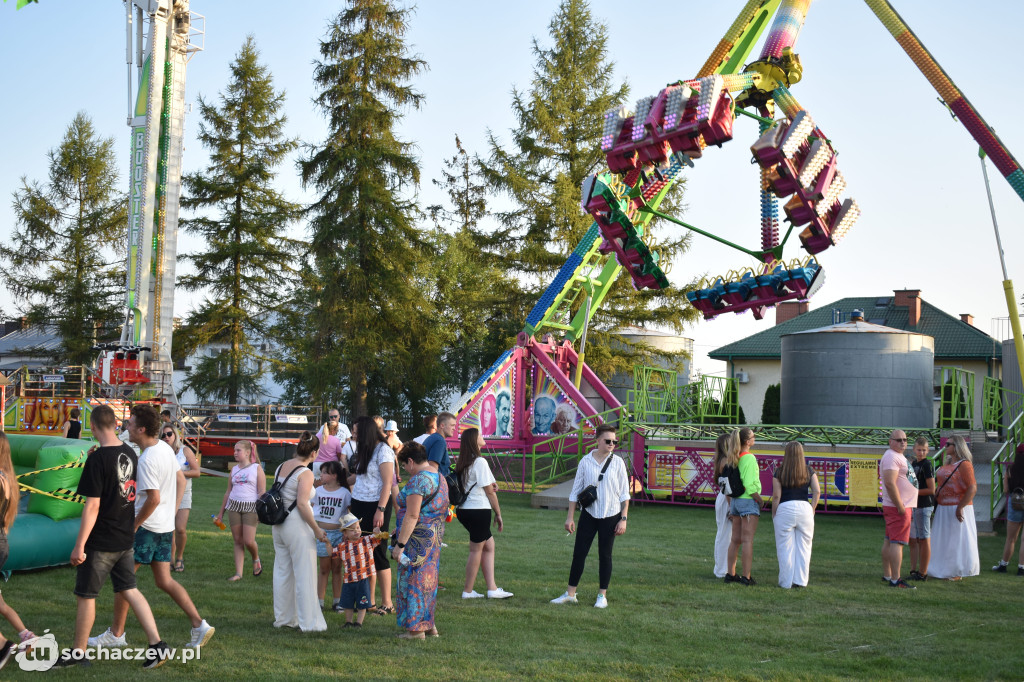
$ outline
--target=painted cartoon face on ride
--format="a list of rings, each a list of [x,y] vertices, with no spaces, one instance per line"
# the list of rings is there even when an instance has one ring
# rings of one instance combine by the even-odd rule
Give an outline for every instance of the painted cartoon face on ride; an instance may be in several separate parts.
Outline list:
[[[497,427],[497,435],[502,436],[506,436],[511,435],[511,426],[510,422],[511,416],[511,398],[508,392],[502,391],[496,395]]]
[[[38,403],[39,417],[39,429],[51,431],[57,430],[62,426],[61,413],[62,405],[56,401],[51,399],[49,400],[43,400]]]
[[[533,433],[538,435],[550,433],[552,423],[555,417],[556,407],[554,400],[548,396],[541,396],[536,399],[534,407],[534,424]]]
[[[482,434],[487,436],[495,434],[496,420],[495,396],[491,395],[487,395],[483,399],[480,410],[480,429]]]

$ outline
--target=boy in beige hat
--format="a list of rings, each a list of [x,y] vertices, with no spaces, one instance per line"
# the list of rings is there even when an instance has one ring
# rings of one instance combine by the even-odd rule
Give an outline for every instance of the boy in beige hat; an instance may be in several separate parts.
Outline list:
[[[335,547],[334,554],[342,560],[344,567],[344,583],[342,589],[340,604],[344,610],[345,618],[344,628],[361,627],[367,608],[371,607],[370,584],[369,578],[376,573],[373,557],[373,548],[390,536],[385,532],[363,536],[360,530],[359,519],[351,513],[347,513],[339,520],[343,533],[343,541]],[[356,617],[353,623],[353,613]]]

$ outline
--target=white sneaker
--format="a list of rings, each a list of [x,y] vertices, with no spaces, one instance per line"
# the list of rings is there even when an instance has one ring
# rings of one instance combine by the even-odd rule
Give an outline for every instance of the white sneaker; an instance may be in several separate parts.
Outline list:
[[[198,648],[206,644],[215,632],[215,628],[207,623],[204,618],[198,627],[191,629],[191,641],[185,646],[194,648]]]
[[[576,595],[569,595],[567,591],[560,596],[554,599],[550,600],[550,603],[555,604],[566,604],[564,603],[577,604],[578,602]]]
[[[599,594],[594,605],[596,609],[597,608],[603,609],[608,607],[608,603],[607,599],[605,595]]]
[[[514,596],[513,593],[506,591],[499,587],[494,590],[488,590],[486,597],[493,599],[505,599]]]
[[[462,599],[469,599],[484,598],[484,595],[477,592],[474,590],[470,592],[462,592]]]
[[[127,646],[124,632],[121,636],[115,636],[109,628],[97,637],[88,637],[88,646],[95,647],[123,647]]]

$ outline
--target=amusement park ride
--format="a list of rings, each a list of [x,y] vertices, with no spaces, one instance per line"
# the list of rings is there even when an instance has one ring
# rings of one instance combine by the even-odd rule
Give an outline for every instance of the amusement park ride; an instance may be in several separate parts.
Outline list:
[[[754,257],[759,264],[705,280],[686,297],[705,319],[750,310],[756,319],[782,301],[810,298],[825,281],[820,255],[840,243],[860,214],[839,168],[833,142],[789,90],[802,79],[802,64],[794,48],[812,0],[749,0],[694,78],[673,82],[656,94],[640,98],[633,107],[616,107],[605,114],[601,144],[609,169],[583,181],[581,206],[595,221],[529,315],[515,347],[505,352],[472,387],[456,411],[460,429],[479,426],[491,449],[537,452],[567,432],[584,434],[602,420],[618,418],[621,406],[585,365],[586,326],[623,269],[636,289],[657,289],[669,286],[657,253],[647,245],[651,220],[659,217]],[[734,124],[741,115],[756,120],[758,129],[749,150],[760,169],[760,246],[748,249],[657,210],[660,202],[683,171],[734,137]],[[1020,197],[1024,199],[1024,170],[886,0],[865,0],[867,5],[913,61]],[[1024,352],[1013,290],[1004,268],[1004,287],[1019,360],[1024,364]],[[782,253],[795,229],[806,256],[785,260]],[[748,63],[750,52],[771,23],[759,57]],[[788,227],[782,235],[778,206],[781,199]],[[644,456],[633,443],[635,470]]]

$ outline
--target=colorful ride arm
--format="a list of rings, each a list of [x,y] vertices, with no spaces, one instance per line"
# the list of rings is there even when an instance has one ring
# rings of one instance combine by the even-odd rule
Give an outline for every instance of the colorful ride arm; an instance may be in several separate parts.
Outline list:
[[[1021,166],[980,115],[932,56],[887,0],[865,0],[867,5],[899,44],[984,151],[1017,194],[1024,200],[1024,173]]]

